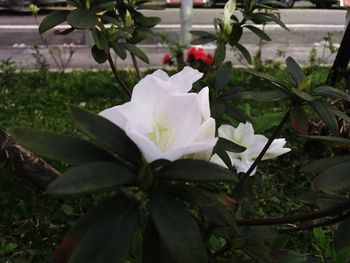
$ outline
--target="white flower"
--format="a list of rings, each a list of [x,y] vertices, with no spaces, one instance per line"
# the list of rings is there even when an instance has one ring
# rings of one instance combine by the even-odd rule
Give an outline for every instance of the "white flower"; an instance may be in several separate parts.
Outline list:
[[[238,173],[242,172],[246,173],[268,141],[268,138],[262,135],[255,134],[251,123],[247,122],[246,124],[240,123],[237,128],[229,125],[223,125],[219,127],[218,131],[219,137],[221,137],[231,141],[246,148],[246,150],[240,153],[227,152],[230,159],[231,163],[236,169]],[[282,138],[280,139],[275,139],[272,143],[262,159],[263,160],[271,159],[288,152],[292,149],[284,147],[286,140]],[[211,161],[221,165],[226,166],[219,156],[215,154],[211,159]],[[254,176],[256,169],[250,174]]]
[[[230,0],[225,4],[224,8],[223,23],[223,31],[227,34],[229,35],[231,32],[232,31],[231,18],[232,15],[236,9],[236,0]]]
[[[182,71],[170,77],[164,71],[158,70],[142,79],[134,88],[130,102],[107,109],[101,112],[100,115],[114,123],[124,130],[131,140],[133,140],[140,150],[148,163],[158,159],[167,159],[171,161],[181,158],[203,159],[208,160],[217,141],[215,137],[215,120],[210,117],[209,98],[209,92],[208,87],[202,89],[198,94],[194,93],[188,93],[192,88],[192,84],[201,78],[203,74],[196,70],[190,67],[185,67]]]

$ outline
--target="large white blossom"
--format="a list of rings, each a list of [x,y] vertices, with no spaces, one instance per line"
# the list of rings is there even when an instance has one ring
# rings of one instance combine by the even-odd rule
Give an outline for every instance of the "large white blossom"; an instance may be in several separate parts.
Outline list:
[[[131,101],[102,111],[100,115],[114,123],[124,130],[128,136],[139,148],[147,162],[151,162],[158,159],[167,159],[172,161],[181,158],[203,159],[208,160],[217,141],[215,137],[215,120],[210,117],[209,98],[209,92],[208,87],[203,88],[199,93],[188,93],[192,88],[192,84],[201,78],[203,74],[196,70],[190,67],[185,67],[182,71],[170,77],[163,70],[158,70],[142,79],[134,88],[132,94]]]
[[[235,143],[246,148],[246,150],[240,153],[228,152],[227,153],[230,159],[231,163],[236,169],[238,173],[243,172],[243,173],[247,172],[268,141],[268,138],[262,135],[254,134],[254,130],[251,123],[247,122],[248,123],[240,123],[237,128],[229,125],[223,125],[219,127],[218,132],[219,136]],[[274,140],[265,154],[262,159],[263,160],[271,159],[288,152],[292,149],[288,148],[285,148],[286,140],[282,138]],[[211,161],[226,167],[224,163],[218,155],[214,154],[211,159]],[[251,174],[254,175],[256,171],[256,167]]]

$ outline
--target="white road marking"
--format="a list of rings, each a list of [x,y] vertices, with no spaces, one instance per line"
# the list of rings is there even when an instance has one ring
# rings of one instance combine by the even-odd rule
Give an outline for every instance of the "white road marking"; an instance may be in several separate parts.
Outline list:
[[[290,29],[344,29],[345,26],[341,24],[335,24],[331,25],[327,24],[287,24],[286,26]],[[38,25],[0,25],[0,30],[36,30],[38,29]],[[179,29],[181,26],[178,24],[160,24],[155,27],[155,28],[164,29]],[[197,24],[192,26],[193,29],[214,29],[214,26],[210,24]],[[278,25],[273,24],[271,25],[266,25],[265,28],[266,30],[283,29]],[[60,29],[58,30],[67,29],[71,27],[68,25],[59,25],[54,28],[55,29]],[[261,24],[255,26],[262,28]]]

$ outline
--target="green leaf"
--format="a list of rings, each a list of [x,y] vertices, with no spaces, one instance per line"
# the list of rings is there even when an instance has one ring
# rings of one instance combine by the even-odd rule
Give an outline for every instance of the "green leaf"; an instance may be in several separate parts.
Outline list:
[[[228,210],[217,198],[214,193],[209,192],[195,187],[183,185],[175,185],[169,188],[169,193],[173,194],[194,204],[200,208],[203,212],[215,225],[220,226],[229,226],[234,224],[233,218],[231,214],[229,214]]]
[[[309,123],[307,115],[302,105],[296,104],[294,105],[293,105],[290,112],[290,116],[292,124],[292,127],[300,133],[303,134],[307,133],[309,127]]]
[[[336,165],[329,168],[323,172],[313,181],[312,185],[315,190],[319,191],[323,191],[330,194],[337,194],[345,190],[349,191],[350,187],[350,177],[348,172],[350,168],[350,163],[343,163]]]
[[[332,98],[336,99],[340,99],[348,101],[350,101],[350,95],[347,93],[338,89],[328,86],[323,86],[316,88],[314,91],[316,95],[318,95]]]
[[[281,91],[288,92],[287,83],[282,80],[270,75],[251,69],[247,68],[242,70],[245,71],[253,75],[268,81],[270,82],[279,88],[283,90]]]
[[[349,123],[350,123],[350,116],[349,116],[345,113],[341,111],[336,107],[332,106],[329,107],[329,108],[332,112],[333,114]]]
[[[285,92],[281,90],[274,90],[272,91],[261,91],[263,92],[257,91],[242,91],[238,93],[238,97],[236,94],[236,98],[245,99],[252,99],[257,101],[268,102],[273,102],[282,100],[288,98],[288,94]],[[229,99],[228,95],[227,97],[225,96],[226,97],[222,97],[222,99]]]
[[[221,65],[219,69],[216,71],[215,82],[215,88],[222,90],[229,82],[232,76],[232,63],[230,62],[225,62],[225,63]]]
[[[250,54],[248,50],[242,45],[238,43],[236,43],[235,46],[238,50],[243,56],[250,65],[252,63],[252,59]]]
[[[134,45],[129,43],[123,43],[123,47],[128,50],[128,51],[136,56],[146,63],[149,64],[149,60],[147,56],[141,49]]]
[[[279,25],[286,30],[289,30],[286,26],[278,17],[273,14],[264,13],[256,12],[251,15],[251,19],[254,23],[259,24],[264,24],[270,22],[274,22]]]
[[[229,170],[218,165],[207,161],[199,160],[182,159],[172,162],[161,169],[157,172],[157,176],[163,179],[183,181],[204,182],[234,181],[235,179],[233,175]]]
[[[94,59],[97,63],[101,64],[106,62],[108,58],[108,53],[107,53],[103,50],[99,49],[95,44],[91,49],[91,53]]]
[[[198,227],[181,203],[180,203],[173,198],[169,196],[157,194],[153,194],[151,197],[151,213],[153,220],[162,242],[171,255],[175,258],[177,262],[186,263],[200,263],[207,262],[207,256],[205,247]]]
[[[18,143],[38,154],[51,159],[74,165],[78,165],[96,161],[116,161],[116,158],[108,152],[84,140],[65,135],[62,135],[54,133],[29,129],[24,129],[18,128],[12,130],[11,134],[12,134]]]
[[[46,16],[40,24],[39,29],[39,33],[42,34],[52,28],[62,23],[67,20],[67,18],[69,11],[65,11],[59,10],[61,11],[55,11]]]
[[[69,241],[74,250],[69,258],[69,263],[84,263],[88,262],[105,263],[124,263],[126,259],[133,237],[139,225],[139,212],[136,202],[119,195],[103,202],[93,209],[84,217],[70,230],[58,249],[55,254],[57,258],[64,258],[59,250],[67,253],[67,244],[65,248],[65,242],[69,244]]]
[[[226,46],[224,42],[219,42],[219,43],[215,51],[214,58],[214,65],[217,67],[219,67],[222,63],[224,60],[226,56]]]
[[[104,31],[101,31],[96,28],[94,28],[90,31],[92,32],[93,39],[98,49],[103,50],[107,55],[109,52],[109,45],[108,40],[106,36]]]
[[[137,13],[139,14],[135,16],[135,21],[137,25],[141,28],[151,28],[155,26],[161,22],[161,18],[159,17],[146,17],[141,14],[142,13]]]
[[[252,122],[253,121],[251,117],[245,113],[243,109],[240,108],[227,103],[226,105],[225,103],[225,113],[231,117],[241,122],[245,122],[248,121]]]
[[[287,68],[289,72],[292,76],[297,82],[297,83],[301,83],[305,78],[306,77],[304,72],[300,66],[298,64],[292,57],[288,57],[286,60],[286,62]]]
[[[346,220],[339,224],[334,234],[334,242],[336,251],[339,252],[344,249],[350,247],[350,216],[348,216],[348,218]]]
[[[246,150],[246,148],[237,144],[236,144],[233,142],[224,138],[219,137],[217,144],[215,146],[213,151],[215,152],[218,151],[226,151],[238,153],[242,152]]]
[[[190,32],[192,35],[204,38],[212,38],[216,39],[216,35],[215,35],[211,33],[206,31],[196,30],[191,30]]]
[[[113,123],[106,119],[100,116],[74,106],[69,106],[78,127],[92,138],[97,144],[101,145],[121,157],[128,161],[136,164],[140,163],[141,158],[141,154],[136,145],[130,139],[123,130]]]
[[[48,187],[47,192],[53,194],[72,194],[96,192],[97,191],[108,188],[116,187],[133,182],[136,176],[129,170],[123,167],[116,163],[99,161],[86,164],[78,167],[72,168],[66,172],[61,176],[57,178]]]
[[[350,140],[345,138],[330,136],[315,136],[303,135],[301,136],[310,139],[317,140],[333,147],[340,148],[346,148],[350,147]]]
[[[243,27],[247,28],[257,35],[260,39],[267,41],[271,41],[271,38],[262,30],[257,27],[256,27],[252,25],[243,25]]]
[[[89,29],[93,28],[96,24],[97,22],[97,18],[95,12],[89,10],[78,8],[70,12],[67,18],[67,21],[72,27],[82,29]]]
[[[113,49],[118,56],[119,57],[123,60],[125,60],[127,56],[126,50],[125,49],[123,45],[116,43],[112,43],[112,45],[111,45]]]
[[[194,45],[201,45],[213,42],[217,40],[217,38],[209,37],[199,37],[201,38],[197,38],[191,41],[191,44]]]
[[[335,156],[321,159],[301,167],[300,172],[305,173],[318,173],[324,171],[324,170],[336,165],[343,163],[350,162],[350,155],[346,155],[344,156]]]
[[[299,98],[303,102],[312,102],[314,99],[311,95],[307,93],[296,88],[292,88],[292,90],[295,96]]]
[[[91,1],[91,10],[94,10],[96,12],[107,11],[112,10],[116,7],[117,1],[115,0],[93,0],[95,1]]]
[[[338,122],[335,116],[328,106],[327,105],[317,101],[311,101],[310,103],[311,105],[319,115],[322,120],[326,125],[329,130],[334,134],[338,134],[339,131]]]
[[[315,205],[320,209],[326,209],[333,206],[338,204],[344,202],[344,198],[342,198],[338,196],[333,195],[324,193],[325,192],[311,192],[300,195],[297,199],[305,203],[310,203]]]
[[[256,119],[254,125],[254,129],[255,131],[260,133],[270,129],[275,126],[278,126],[281,121],[283,117],[284,116],[280,113],[269,113],[265,114]]]

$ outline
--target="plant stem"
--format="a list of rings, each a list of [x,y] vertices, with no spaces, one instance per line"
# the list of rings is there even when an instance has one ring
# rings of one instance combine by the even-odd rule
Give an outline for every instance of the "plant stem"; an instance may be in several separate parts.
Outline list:
[[[110,54],[108,56],[108,61],[110,65],[111,69],[116,80],[124,91],[128,96],[129,97],[131,97],[131,93],[125,84],[119,77],[117,73],[116,67]]]
[[[248,219],[236,220],[236,224],[239,226],[253,226],[274,225],[299,222],[300,222],[323,218],[330,216],[341,214],[343,212],[350,209],[350,200],[348,200],[326,209],[313,212],[305,213],[299,213],[288,216],[275,218],[252,219]]]
[[[136,72],[139,80],[141,80],[142,77],[141,76],[140,70],[138,64],[136,56],[134,54],[130,53],[131,55],[132,61]]]
[[[280,233],[290,233],[299,231],[304,230],[313,229],[313,228],[325,226],[332,225],[339,222],[344,220],[345,219],[349,216],[350,216],[350,211],[348,211],[348,212],[344,214],[337,217],[332,218],[328,220],[324,220],[324,221],[318,223],[305,225],[303,226],[287,228],[282,228],[277,230],[279,234]]]
[[[234,191],[243,185],[247,179],[251,174],[257,166],[261,161],[263,157],[271,145],[274,140],[280,132],[282,128],[287,121],[289,117],[291,108],[289,108],[289,109],[285,114],[283,118],[279,124],[276,128],[266,144],[258,156],[248,170],[243,176],[237,184],[234,189]]]

